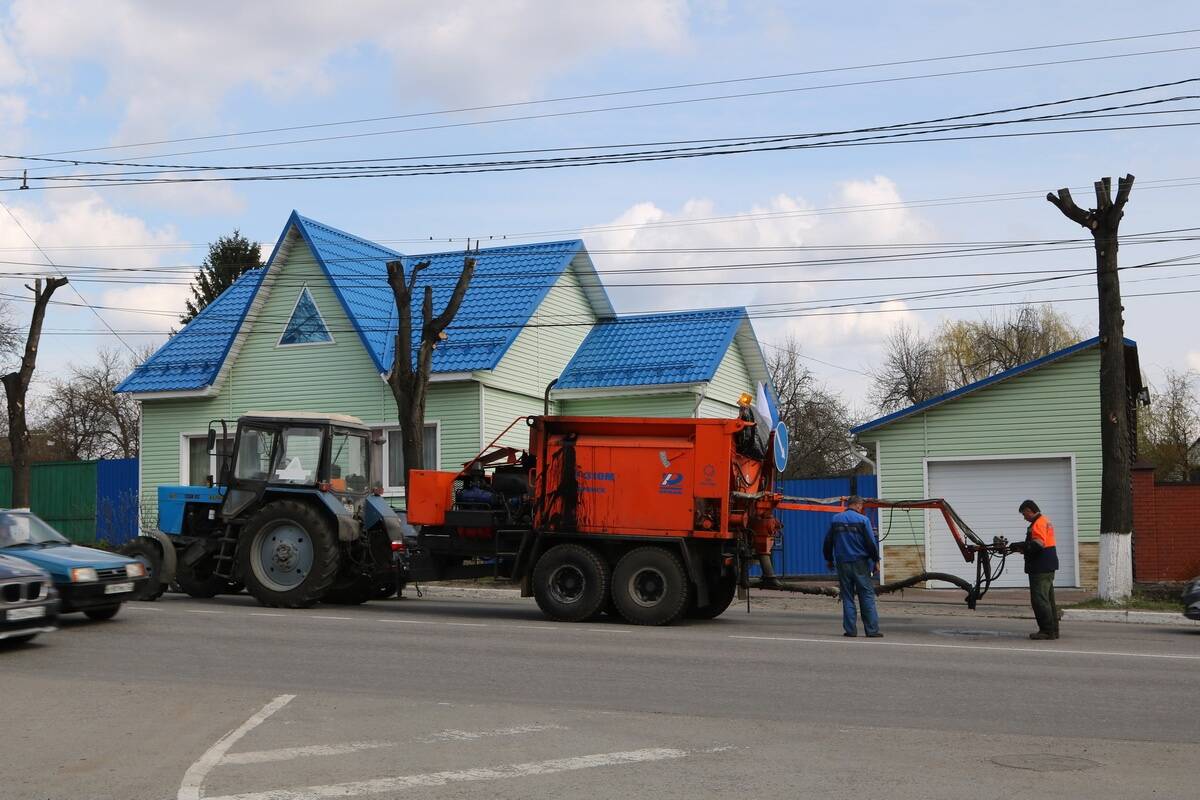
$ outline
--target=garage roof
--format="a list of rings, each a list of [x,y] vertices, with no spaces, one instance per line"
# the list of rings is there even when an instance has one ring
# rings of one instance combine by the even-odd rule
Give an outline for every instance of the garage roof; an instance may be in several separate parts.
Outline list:
[[[916,413],[922,412],[947,402],[1003,381],[1013,378],[1080,352],[1099,346],[1101,338],[1095,337],[1071,346],[938,396],[851,428],[850,432],[855,435],[876,429]],[[1127,337],[1124,341],[1126,348],[1127,379],[1133,392],[1140,390],[1142,386],[1136,343]]]

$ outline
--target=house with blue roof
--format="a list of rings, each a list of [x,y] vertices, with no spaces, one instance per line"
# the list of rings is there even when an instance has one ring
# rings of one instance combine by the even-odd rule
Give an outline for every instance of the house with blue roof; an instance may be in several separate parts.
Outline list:
[[[879,497],[887,499],[945,498],[977,534],[989,541],[996,535],[1014,541],[1023,539],[1027,525],[1017,511],[1022,500],[1034,499],[1055,527],[1060,566],[1055,585],[1095,588],[1098,581],[1101,476],[1100,339],[1092,338],[926,401],[864,423],[850,430],[859,443],[874,451]],[[929,512],[880,509],[880,533],[883,538],[883,571],[897,579],[926,570],[954,574],[973,581],[975,566],[964,561],[940,516]],[[1142,390],[1136,343],[1125,340],[1131,431],[1136,431],[1135,403]],[[1023,586],[1027,581],[1019,555],[1010,559],[994,586]]]
[[[398,320],[385,272],[388,261],[430,261],[418,280],[412,318],[419,320],[423,285],[432,287],[435,312],[447,303],[464,261],[462,251],[407,255],[292,212],[265,266],[246,273],[117,387],[141,402],[141,487],[144,506],[152,506],[158,485],[202,483],[216,468],[204,441],[210,420],[233,420],[250,411],[293,411],[352,414],[376,429],[380,443],[373,455],[373,474],[389,496],[401,496],[404,475],[395,402],[385,381],[393,360]],[[556,413],[661,416],[734,416],[739,395],[770,379],[745,308],[618,317],[581,239],[486,248],[477,252],[475,274],[458,314],[436,349],[426,411],[425,466],[453,470],[494,440],[520,447],[526,434],[520,427],[503,434],[516,417],[542,412],[546,387],[556,381],[550,397]]]

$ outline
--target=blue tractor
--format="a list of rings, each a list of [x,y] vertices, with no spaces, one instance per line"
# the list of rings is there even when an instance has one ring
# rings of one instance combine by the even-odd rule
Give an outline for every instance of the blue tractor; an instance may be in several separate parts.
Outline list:
[[[206,486],[161,486],[158,490],[159,528],[136,538],[121,551],[144,562],[152,577],[142,599],[154,599],[173,581],[192,597],[209,597],[244,588],[265,606],[300,608],[322,601],[358,604],[402,587],[407,574],[404,546],[405,523],[383,499],[372,491],[369,427],[347,415],[281,412],[247,414],[238,420],[231,453],[217,451],[217,426],[227,435],[228,425],[223,419],[209,424],[208,449],[217,455],[218,476]]]

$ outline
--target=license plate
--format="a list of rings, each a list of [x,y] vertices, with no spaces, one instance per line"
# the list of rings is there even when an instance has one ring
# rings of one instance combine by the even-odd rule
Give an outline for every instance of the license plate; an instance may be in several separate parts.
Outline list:
[[[7,621],[15,621],[45,617],[45,607],[37,607],[12,609],[7,612]]]
[[[132,592],[134,588],[134,584],[131,582],[126,583],[110,584],[105,586],[104,591],[105,594],[114,594]]]

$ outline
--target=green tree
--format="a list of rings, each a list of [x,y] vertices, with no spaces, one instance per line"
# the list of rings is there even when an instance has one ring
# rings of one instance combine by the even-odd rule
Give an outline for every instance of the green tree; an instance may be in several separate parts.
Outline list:
[[[191,285],[192,298],[186,301],[187,312],[179,318],[184,325],[189,322],[248,270],[262,266],[259,243],[249,241],[236,228],[231,236],[222,236],[209,245],[208,253]]]

